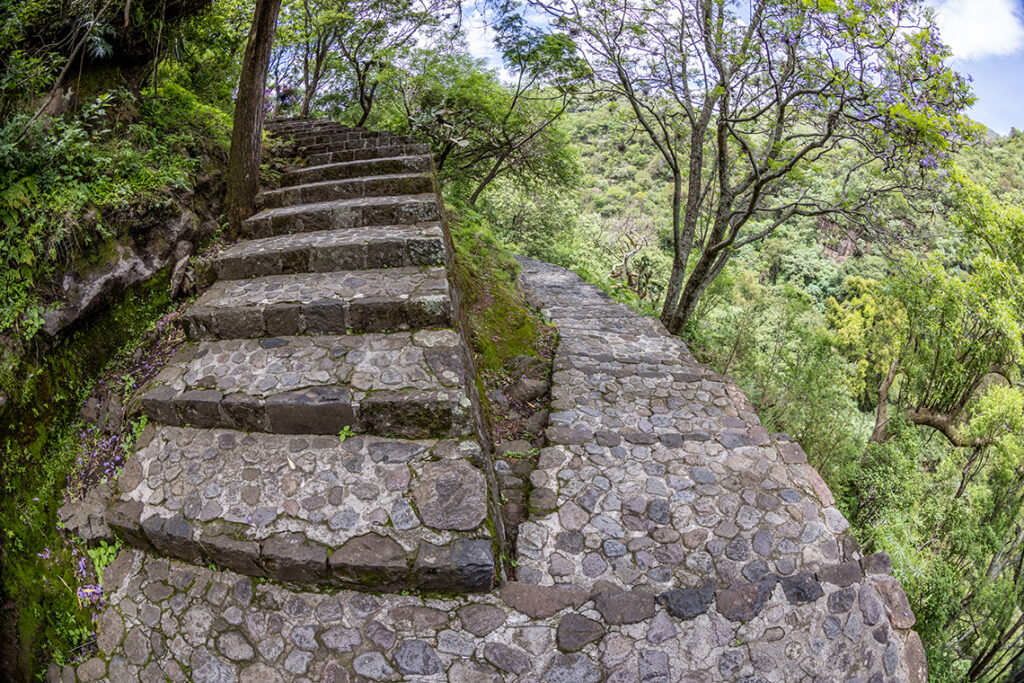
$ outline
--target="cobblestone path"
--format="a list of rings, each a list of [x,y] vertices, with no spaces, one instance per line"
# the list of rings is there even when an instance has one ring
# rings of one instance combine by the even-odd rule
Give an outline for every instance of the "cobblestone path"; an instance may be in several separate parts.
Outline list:
[[[739,387],[695,362],[683,343],[564,269],[524,259],[521,279],[526,294],[559,329],[547,443],[530,478],[529,518],[518,530],[516,581],[497,582],[496,552],[504,552],[488,445],[481,446],[478,403],[457,301],[444,271],[450,255],[425,148],[398,138],[308,121],[276,124],[303,146],[311,166],[284,176],[285,187],[260,200],[266,208],[247,223],[255,238],[225,250],[206,266],[207,279],[221,278],[191,308],[188,325],[196,341],[158,378],[141,402],[154,423],[120,476],[107,521],[131,542],[102,577],[109,604],[99,619],[99,655],[75,668],[51,669],[52,680],[175,681],[549,681],[553,682],[924,681],[927,671],[913,616],[885,555],[862,556],[829,492],[796,443],[764,430]]]

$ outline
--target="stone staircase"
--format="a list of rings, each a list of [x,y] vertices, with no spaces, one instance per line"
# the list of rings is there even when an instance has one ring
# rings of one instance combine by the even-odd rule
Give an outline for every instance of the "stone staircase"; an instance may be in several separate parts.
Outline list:
[[[284,174],[281,189],[267,190],[241,241],[202,262],[200,277],[209,287],[184,316],[193,341],[161,372],[138,403],[151,420],[122,472],[105,520],[131,543],[102,574],[105,607],[97,620],[97,655],[76,666],[50,667],[49,681],[369,681],[613,683],[924,682],[928,667],[911,608],[885,554],[863,555],[825,483],[788,435],[768,433],[739,387],[697,362],[680,339],[561,268],[523,258],[520,280],[525,296],[559,329],[545,444],[530,475],[529,518],[518,527],[516,549],[506,547],[457,288],[449,283],[451,248],[425,147],[403,138],[310,121],[278,121],[270,127],[310,164]],[[516,579],[494,588],[503,552],[515,557]]]
[[[259,212],[243,223],[243,240],[206,259],[197,270],[207,289],[183,316],[191,341],[162,371],[142,395],[139,406],[150,422],[120,477],[108,514],[110,525],[134,545],[148,552],[280,581],[392,590],[411,589],[456,592],[488,590],[495,582],[502,535],[491,496],[493,476],[477,398],[474,366],[461,326],[458,301],[449,279],[450,250],[428,147],[404,137],[347,128],[333,122],[271,121],[267,127],[310,164],[283,174],[280,188],[263,190],[257,197]]]

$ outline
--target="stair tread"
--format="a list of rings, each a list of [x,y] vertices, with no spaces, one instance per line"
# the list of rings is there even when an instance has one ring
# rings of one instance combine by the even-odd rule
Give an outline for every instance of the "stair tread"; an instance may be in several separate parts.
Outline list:
[[[383,197],[368,197],[320,202],[284,207],[269,208],[259,212],[246,221],[254,221],[266,218],[273,219],[288,216],[292,216],[323,211],[329,211],[340,208],[363,206],[380,206],[412,201],[437,201],[437,195],[433,193],[421,193],[409,195],[395,195]]]
[[[442,224],[435,222],[406,225],[370,226],[290,234],[240,241],[208,259],[217,279],[228,280],[288,273],[331,272],[354,269],[371,269],[413,266],[444,265],[447,253]]]
[[[296,433],[335,434],[347,425],[359,432],[420,438],[472,434],[472,421],[466,390],[466,371],[458,334],[451,329],[353,335],[281,337],[192,342],[164,367],[141,398],[142,408],[156,421],[170,425],[190,424],[198,427],[243,426],[259,431],[290,434]],[[317,408],[324,412],[330,425],[312,415]],[[233,406],[244,406],[244,414],[235,415]],[[415,422],[427,415],[432,421]]]
[[[329,170],[335,168],[339,168],[352,166],[356,166],[370,162],[379,162],[400,161],[414,159],[430,158],[429,154],[409,154],[407,155],[397,155],[389,157],[381,157],[370,160],[358,160],[342,162],[336,162],[305,166],[285,174],[285,176],[294,175],[305,173],[312,171]]]
[[[198,298],[192,308],[236,308],[244,306],[262,306],[286,303],[311,303],[327,299],[353,300],[358,299],[392,299],[401,300],[427,296],[448,297],[448,286],[445,270],[439,267],[398,267],[360,271],[343,271],[327,273],[307,273],[274,275],[244,280],[231,280],[217,282]]]
[[[409,144],[395,143],[375,147],[371,147],[352,150],[338,150],[308,154],[306,158],[309,165],[321,165],[329,163],[364,160],[402,155],[422,155],[431,153],[428,145],[424,143]]]
[[[437,266],[404,266],[393,268],[268,275],[245,279],[219,281],[212,286],[181,316],[191,337],[201,339],[221,339],[324,334],[341,335],[356,332],[380,332],[452,326],[455,320],[445,269]]]
[[[282,235],[240,241],[223,250],[214,259],[238,258],[249,255],[262,255],[299,250],[312,247],[328,247],[379,241],[418,238],[443,238],[443,231],[441,222],[434,221],[429,223],[362,227]]]
[[[305,184],[304,179],[326,175],[331,175],[338,179],[360,177],[365,177],[354,173],[350,175],[345,172],[352,170],[374,169],[379,167],[398,166],[414,169],[406,172],[430,174],[431,170],[431,156],[426,154],[410,154],[408,155],[388,156],[379,158],[330,163],[302,167],[285,173],[281,179],[282,187],[292,187]],[[381,175],[371,172],[366,175]]]
[[[146,535],[162,551],[188,559],[201,555],[242,573],[346,584],[365,583],[357,577],[338,576],[329,559],[349,540],[372,534],[375,543],[408,559],[372,558],[402,575],[394,580],[416,586],[415,571],[408,570],[422,543],[445,546],[459,539],[484,539],[490,544],[483,473],[473,463],[482,456],[476,439],[405,440],[368,436],[346,437],[247,433],[234,430],[158,426],[142,439],[149,441],[130,459],[119,479],[115,508],[126,503],[137,512],[138,526],[130,530]],[[305,547],[319,552],[319,561],[308,563],[303,577],[282,576],[275,548],[282,536],[293,542],[297,533]],[[442,507],[431,501],[430,482],[440,479],[461,491],[459,503]],[[167,520],[175,520],[173,537],[167,531]],[[181,520],[187,520],[188,532],[184,532]]]
[[[380,136],[368,136],[339,139],[331,141],[296,143],[296,147],[299,153],[305,155],[311,155],[325,152],[382,147],[400,144],[417,144],[417,140],[408,136],[382,135]]]
[[[394,196],[396,190],[403,192],[429,191],[434,187],[432,174],[427,172],[403,172],[401,173],[378,174],[303,183],[260,192],[256,197],[256,206],[285,206],[306,205],[312,202],[328,201],[334,198],[344,198]]]

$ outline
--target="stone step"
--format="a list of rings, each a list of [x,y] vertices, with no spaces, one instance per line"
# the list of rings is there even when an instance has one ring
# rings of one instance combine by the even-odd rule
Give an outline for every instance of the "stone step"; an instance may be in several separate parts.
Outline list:
[[[421,143],[419,144],[393,144],[381,145],[375,148],[368,148],[355,150],[331,151],[322,153],[305,155],[309,167],[329,164],[389,157],[426,155],[430,154],[429,145]]]
[[[338,122],[329,120],[292,118],[294,119],[272,119],[265,121],[264,127],[269,130],[321,129],[362,130],[366,129],[345,125]]]
[[[345,162],[302,168],[285,173],[281,178],[281,185],[285,187],[327,181],[369,176],[416,173],[432,173],[432,158],[428,155],[417,156],[401,156]]]
[[[487,485],[483,472],[473,464],[483,457],[476,439],[402,440],[384,438],[262,434],[230,430],[159,426],[145,430],[138,449],[119,474],[116,494],[107,515],[114,527],[134,545],[162,554],[255,576],[285,581],[385,590],[420,589],[459,592],[489,590],[495,577],[494,555],[488,525]]]
[[[457,332],[447,329],[403,333],[223,340],[190,343],[161,371],[141,397],[141,410],[160,425],[223,428],[283,434],[337,434],[347,427],[354,433],[407,438],[444,438],[474,434],[473,413],[466,390],[466,365]]]
[[[347,129],[326,129],[324,130],[314,130],[294,133],[290,136],[293,141],[300,145],[325,144],[339,143],[359,139],[378,139],[396,136],[395,134],[385,131],[375,131]]]
[[[242,222],[242,233],[244,237],[259,238],[285,234],[354,228],[376,225],[429,223],[441,220],[438,194],[431,193],[362,198],[276,208],[266,209]]]
[[[344,134],[352,131],[342,126],[320,126],[316,127],[297,127],[275,128],[268,128],[266,131],[277,139],[294,143],[296,136],[335,134]]]
[[[445,270],[441,267],[398,267],[383,269],[273,275],[240,280],[227,280],[214,283],[181,317],[191,337],[197,339],[235,339],[274,336],[362,333],[452,326],[455,320]]]
[[[373,226],[279,236],[239,242],[196,267],[201,281],[211,283],[216,280],[233,280],[292,273],[329,272],[409,266],[442,266],[447,261],[442,224],[436,222],[416,225]]]
[[[357,130],[365,130],[352,128],[336,122],[292,122],[286,123],[266,122],[264,126],[266,130],[277,133],[300,134],[323,132],[343,132]]]
[[[436,192],[433,174],[429,173],[410,174],[410,173],[361,177],[324,181],[264,191],[257,195],[255,203],[257,209],[276,208],[298,205],[360,198],[418,194]]]
[[[402,144],[408,145],[417,144],[417,140],[407,136],[382,135],[370,137],[363,137],[332,142],[305,144],[296,145],[301,156],[309,156],[321,153],[372,148]]]

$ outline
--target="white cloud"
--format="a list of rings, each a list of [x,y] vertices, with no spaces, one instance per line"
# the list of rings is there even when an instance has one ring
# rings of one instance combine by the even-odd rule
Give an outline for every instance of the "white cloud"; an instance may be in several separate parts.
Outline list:
[[[495,70],[501,79],[509,80],[509,73],[503,64],[501,55],[494,43],[495,34],[486,17],[479,10],[475,9],[464,18],[463,27],[468,51],[474,57],[484,60],[489,68]]]
[[[1007,56],[1024,49],[1024,20],[1018,0],[935,0],[933,4],[937,10],[937,20],[943,41],[951,48],[955,57],[966,60],[997,56]]]

